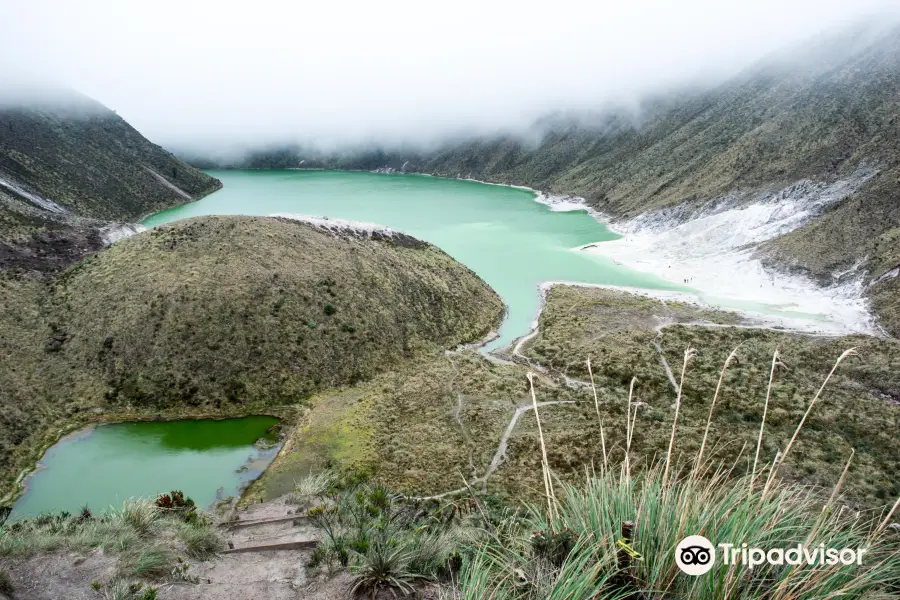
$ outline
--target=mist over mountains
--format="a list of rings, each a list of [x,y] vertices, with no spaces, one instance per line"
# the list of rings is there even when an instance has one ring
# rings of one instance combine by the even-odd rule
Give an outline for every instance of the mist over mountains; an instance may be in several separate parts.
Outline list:
[[[858,278],[890,329],[900,318],[895,289],[900,256],[893,249],[900,238],[900,32],[898,7],[875,1],[854,4],[823,2],[722,9],[700,1],[677,9],[644,6],[588,12],[526,8],[506,12],[496,5],[469,12],[392,11],[355,15],[345,31],[335,11],[321,6],[293,22],[287,8],[276,20],[211,13],[203,2],[183,6],[184,20],[166,24],[177,33],[171,45],[154,53],[141,46],[157,16],[140,21],[127,9],[95,0],[89,9],[110,8],[88,31],[111,18],[122,27],[88,54],[84,33],[59,29],[66,7],[51,15],[27,7],[14,9],[25,30],[46,16],[46,29],[72,41],[70,56],[36,54],[31,73],[14,81],[66,80],[118,112],[139,130],[195,167],[393,170],[531,186],[551,193],[581,196],[595,208],[619,221],[657,214],[678,222],[714,208],[742,206],[805,181],[831,183],[867,173],[855,192],[840,202],[815,209],[811,222],[756,249],[767,266],[809,276],[824,285]],[[153,172],[179,188],[186,170],[152,166],[141,171],[141,181],[168,188]],[[47,108],[54,94],[31,94],[28,108],[57,124],[60,108]],[[22,103],[21,89],[35,90],[36,84],[4,87],[4,104]],[[191,40],[184,24],[202,24],[217,35]],[[222,39],[224,33],[244,31],[241,43]],[[81,171],[65,177],[93,181]],[[115,53],[102,44],[119,43]]]
[[[37,3],[8,3],[0,9],[2,21],[15,24],[0,41],[0,73],[6,83],[21,79],[49,82],[79,90],[114,110],[149,138],[171,150],[214,153],[293,143],[328,151],[362,145],[429,147],[452,138],[527,132],[535,121],[553,112],[595,112],[609,106],[624,106],[633,113],[651,96],[667,97],[678,90],[707,89],[733,77],[767,54],[865,22],[880,23],[900,12],[891,0],[761,0],[753,3],[725,4],[703,0],[674,3],[657,0],[600,4],[563,0],[552,5],[504,0],[423,5],[405,0],[394,0],[374,6],[360,2],[303,6],[281,0],[260,0],[251,10],[227,11],[207,0],[162,0],[150,5],[90,0],[75,5],[59,0]]]
[[[324,151],[311,145],[294,144],[264,148],[231,157],[183,154],[188,161],[200,167],[384,169],[530,186],[550,193],[579,195],[598,210],[619,221],[655,214],[673,224],[712,211],[749,205],[778,191],[808,183],[864,180],[850,186],[856,191],[838,203],[814,208],[809,224],[765,243],[755,253],[770,268],[806,275],[826,285],[861,277],[875,309],[893,332],[898,321],[897,271],[900,266],[900,159],[900,25],[855,27],[773,54],[721,84],[704,90],[693,88],[666,95],[658,94],[633,105],[592,112],[556,111],[534,121],[528,130],[458,138],[430,147],[371,145]]]

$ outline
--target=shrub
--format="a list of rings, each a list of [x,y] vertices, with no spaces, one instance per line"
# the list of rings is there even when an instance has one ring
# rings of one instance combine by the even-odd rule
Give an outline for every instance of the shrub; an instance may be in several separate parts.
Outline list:
[[[326,503],[310,508],[307,513],[313,523],[323,530],[323,539],[310,558],[309,566],[332,565],[348,566],[354,576],[353,591],[377,594],[379,590],[390,588],[402,593],[408,593],[416,581],[434,580],[447,571],[453,557],[457,556],[460,546],[455,530],[442,513],[409,503],[379,484],[365,481],[365,477],[348,476],[330,486]],[[309,486],[321,489],[321,481],[311,480]],[[439,509],[439,504],[428,508]]]
[[[133,498],[125,501],[122,508],[111,512],[111,518],[119,521],[131,527],[140,535],[146,535],[155,530],[159,524],[159,521],[162,515],[157,506],[152,502],[148,500],[139,498]]]
[[[162,494],[157,497],[155,504],[158,509],[178,516],[187,523],[196,523],[198,518],[196,512],[196,505],[193,499],[184,496],[183,492],[174,489],[170,494]]]
[[[157,596],[157,588],[147,587],[140,583],[133,583],[121,578],[118,578],[111,581],[103,591],[103,596],[104,600],[156,600]],[[99,590],[101,586],[92,584],[92,586],[95,590]]]
[[[176,561],[175,553],[168,546],[160,544],[152,544],[123,555],[120,560],[119,567],[121,574],[137,577],[161,577],[169,573]]]
[[[380,539],[370,545],[365,554],[361,554],[357,563],[350,568],[355,580],[350,591],[351,595],[363,592],[373,598],[381,589],[394,589],[405,595],[412,592],[414,583],[427,577],[413,570],[411,564],[416,555],[412,537],[398,540],[386,540]]]
[[[337,481],[336,475],[330,471],[326,470],[316,474],[311,473],[298,481],[295,481],[294,489],[294,493],[302,496],[313,497],[321,496],[331,489]]]
[[[215,527],[205,524],[199,525],[187,525],[182,528],[179,533],[179,538],[185,544],[188,553],[191,557],[203,560],[215,555],[226,547],[225,541]]]
[[[115,579],[108,584],[104,590],[103,595],[104,600],[134,600],[134,593],[135,591],[131,583],[123,579]]]

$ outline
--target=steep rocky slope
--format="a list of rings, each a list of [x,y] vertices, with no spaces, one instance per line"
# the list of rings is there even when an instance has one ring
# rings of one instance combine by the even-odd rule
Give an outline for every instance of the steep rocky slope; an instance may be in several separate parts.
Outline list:
[[[0,269],[7,271],[44,271],[59,268],[102,246],[116,235],[112,222],[136,222],[149,213],[205,196],[222,186],[218,181],[202,173],[146,139],[118,115],[95,101],[71,91],[43,91],[13,100],[0,97]]]

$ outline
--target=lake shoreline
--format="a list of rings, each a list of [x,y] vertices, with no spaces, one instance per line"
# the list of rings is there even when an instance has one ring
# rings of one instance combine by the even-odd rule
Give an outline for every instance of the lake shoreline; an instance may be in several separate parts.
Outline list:
[[[244,410],[208,410],[118,411],[106,413],[94,413],[83,418],[73,419],[58,423],[43,435],[39,445],[32,452],[32,458],[16,478],[11,490],[0,498],[0,506],[12,506],[27,492],[27,479],[36,472],[47,451],[70,436],[98,426],[122,423],[157,422],[165,422],[189,420],[210,420],[219,421],[252,417],[272,417],[278,419],[279,423],[287,427],[291,426],[298,420],[297,407],[267,407],[255,405]],[[248,482],[246,488],[253,482]]]
[[[647,273],[677,285],[679,280],[690,286],[699,275],[709,291],[675,292],[645,288],[576,282],[547,281],[540,284],[538,292],[541,297],[545,296],[544,286],[558,284],[615,289],[662,299],[673,299],[701,307],[725,310],[743,315],[765,326],[810,334],[835,336],[851,334],[878,336],[882,334],[864,296],[860,278],[833,286],[822,286],[803,276],[763,267],[750,251],[725,249],[716,255],[717,260],[711,264],[703,254],[687,255],[689,263],[685,269],[684,255],[677,261],[666,255],[671,249],[661,244],[643,225],[652,218],[653,212],[649,211],[627,221],[616,222],[612,217],[591,207],[585,198],[575,195],[553,194],[522,185],[498,183],[470,178],[447,178],[524,190],[534,193],[533,201],[549,207],[554,212],[584,211],[620,238],[593,242],[575,249],[604,257],[632,270]],[[708,301],[703,298],[720,296],[739,302],[750,302],[775,306],[790,306],[807,300],[807,305],[825,315],[839,315],[838,320],[822,321],[775,312],[769,313]],[[744,279],[741,292],[734,293],[731,286],[717,285],[730,273],[740,273],[739,279]],[[867,179],[864,173],[859,180],[828,187],[845,187],[848,194]],[[505,350],[519,344],[522,336],[512,342]],[[757,292],[756,284],[760,284],[761,295]],[[539,307],[534,324],[540,315]],[[785,196],[783,191],[775,194]],[[441,177],[422,173],[430,177]],[[796,185],[785,189],[796,189]]]

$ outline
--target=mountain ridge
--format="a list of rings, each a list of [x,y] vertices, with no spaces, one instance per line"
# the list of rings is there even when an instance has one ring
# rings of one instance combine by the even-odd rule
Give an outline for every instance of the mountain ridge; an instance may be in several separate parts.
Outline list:
[[[208,195],[221,187],[221,183],[197,170],[147,139],[115,113],[99,103],[76,92],[57,90],[36,100],[26,96],[0,102],[0,268],[12,272],[57,270],[104,246],[110,239],[107,234],[111,225],[136,222],[151,213]]]

